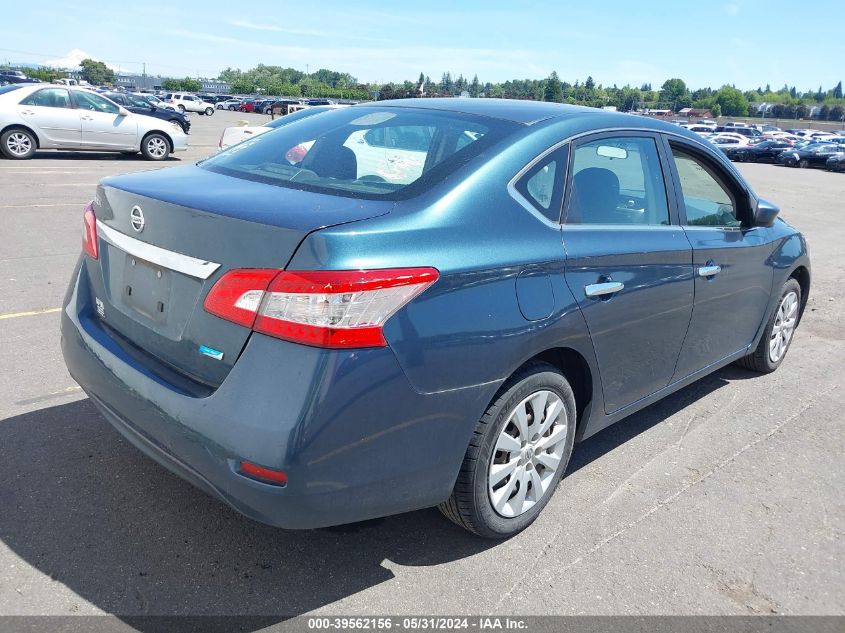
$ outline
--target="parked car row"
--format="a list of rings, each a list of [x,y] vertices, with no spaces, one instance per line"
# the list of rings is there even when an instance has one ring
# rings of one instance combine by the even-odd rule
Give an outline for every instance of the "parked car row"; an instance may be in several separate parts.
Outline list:
[[[841,160],[845,154],[845,131],[835,132],[795,128],[784,130],[771,125],[727,123],[720,126],[711,121],[700,121],[695,123],[682,123],[681,126],[705,138],[717,147],[730,159],[737,162],[768,162],[794,167],[821,167],[837,171],[845,171],[845,160]]]
[[[131,112],[157,118],[178,124],[187,135],[191,125],[189,120],[185,113],[172,108],[173,107],[165,108],[155,104],[151,99],[147,98],[150,95],[136,95],[131,93],[107,92],[102,94]]]

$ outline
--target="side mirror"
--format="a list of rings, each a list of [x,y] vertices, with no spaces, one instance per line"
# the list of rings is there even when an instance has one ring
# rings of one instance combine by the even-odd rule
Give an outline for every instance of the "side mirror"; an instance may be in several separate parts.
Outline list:
[[[126,116],[130,115],[130,111],[125,108],[126,107],[120,106],[118,114],[120,116]]]
[[[768,201],[761,198],[758,202],[754,214],[754,226],[768,227],[772,226],[780,211],[779,207]]]

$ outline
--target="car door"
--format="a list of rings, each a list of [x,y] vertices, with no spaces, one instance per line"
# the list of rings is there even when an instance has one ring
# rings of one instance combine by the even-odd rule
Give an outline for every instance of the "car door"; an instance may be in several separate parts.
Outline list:
[[[773,230],[765,227],[752,227],[751,197],[742,184],[717,160],[702,148],[684,140],[672,138],[665,143],[672,156],[671,165],[682,225],[692,245],[695,276],[695,303],[688,337],[683,346],[674,378],[681,379],[696,371],[743,350],[752,343],[762,323],[770,298],[773,280],[773,270],[768,261],[773,249]]]
[[[77,148],[81,146],[81,123],[79,113],[74,107],[69,92],[66,88],[49,87],[38,90],[19,102],[17,109],[20,117],[31,126],[41,139],[41,147]]]
[[[589,330],[599,366],[606,413],[612,413],[669,385],[689,324],[693,303],[692,248],[677,220],[673,197],[666,189],[667,158],[661,154],[659,137],[648,133],[620,132],[585,137],[575,142],[571,154],[565,209],[563,239],[566,255],[566,280],[580,307]]]
[[[74,91],[74,95],[80,115],[82,143],[83,147],[93,149],[101,148],[114,150],[125,149],[136,149],[138,145],[137,134],[137,122],[133,115],[120,114],[120,106],[99,95],[84,91]]]

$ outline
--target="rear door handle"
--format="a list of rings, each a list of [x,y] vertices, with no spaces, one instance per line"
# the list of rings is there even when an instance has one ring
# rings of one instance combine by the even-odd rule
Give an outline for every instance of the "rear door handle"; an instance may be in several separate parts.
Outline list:
[[[89,115],[83,115],[79,118],[81,118],[81,120],[93,120],[93,117]]]
[[[722,270],[721,266],[714,264],[708,264],[698,268],[698,275],[701,277],[711,277],[717,275]]]
[[[30,110],[23,110],[22,109],[21,114],[26,115],[34,115],[35,113],[34,111]]]
[[[615,294],[624,289],[624,283],[611,281],[601,283],[591,284],[584,287],[586,297],[591,298]]]

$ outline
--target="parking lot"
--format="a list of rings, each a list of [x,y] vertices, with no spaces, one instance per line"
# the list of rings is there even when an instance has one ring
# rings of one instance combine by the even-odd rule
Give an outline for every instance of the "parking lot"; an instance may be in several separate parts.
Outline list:
[[[159,467],[121,439],[97,413],[66,372],[59,348],[59,307],[80,248],[82,209],[102,177],[163,165],[120,155],[41,152],[31,161],[0,161],[0,368],[0,614],[249,614],[281,617],[312,612],[352,614],[845,614],[845,415],[845,304],[841,286],[845,273],[845,174],[754,164],[738,166],[761,195],[781,205],[783,217],[803,231],[809,241],[813,267],[812,291],[804,320],[782,368],[764,377],[728,366],[577,446],[568,473],[554,498],[532,527],[505,543],[478,540],[444,519],[433,509],[332,529],[290,533],[253,523]],[[176,154],[166,165],[188,164],[214,152],[222,128],[244,118],[254,124],[270,117],[219,110],[213,117],[193,116],[189,151]]]

